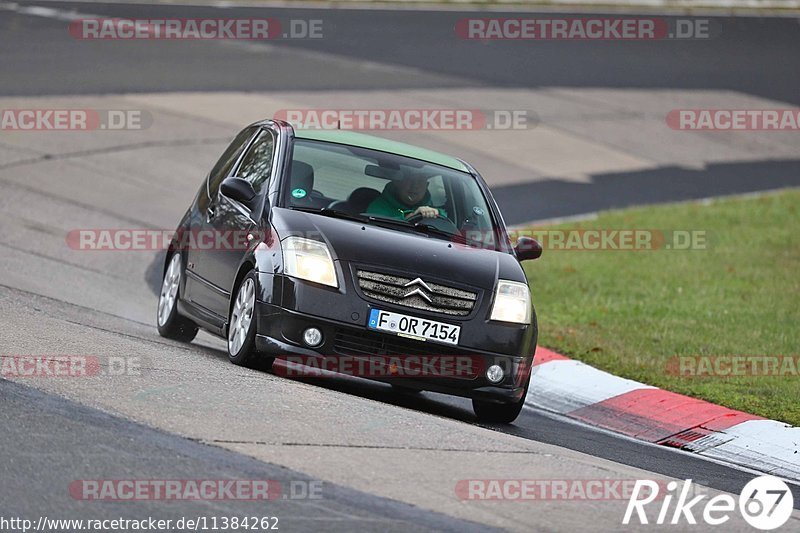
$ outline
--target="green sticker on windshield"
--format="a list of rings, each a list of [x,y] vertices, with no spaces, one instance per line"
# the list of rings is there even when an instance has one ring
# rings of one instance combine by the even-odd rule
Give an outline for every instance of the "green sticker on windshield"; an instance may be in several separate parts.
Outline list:
[[[307,194],[305,190],[301,188],[297,188],[291,191],[291,193],[294,198],[298,198],[299,199],[305,197]]]

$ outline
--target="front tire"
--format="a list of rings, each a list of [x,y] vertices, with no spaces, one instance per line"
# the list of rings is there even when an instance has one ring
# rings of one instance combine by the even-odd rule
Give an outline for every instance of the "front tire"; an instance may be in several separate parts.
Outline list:
[[[157,314],[157,326],[159,334],[163,337],[183,342],[191,342],[196,336],[199,328],[189,319],[178,314],[177,305],[179,298],[181,279],[183,273],[181,256],[179,252],[175,252],[172,256],[165,272],[160,293]]]
[[[257,278],[254,270],[251,270],[241,281],[236,292],[236,296],[229,316],[227,342],[229,360],[236,365],[251,367],[260,366],[256,363],[262,363],[266,370],[270,369],[275,358],[260,357],[255,347],[256,325],[256,296]]]
[[[524,405],[530,381],[530,375],[527,383],[519,401],[511,403],[498,403],[473,399],[472,402],[474,411],[480,422],[506,424],[510,424],[518,417]]]

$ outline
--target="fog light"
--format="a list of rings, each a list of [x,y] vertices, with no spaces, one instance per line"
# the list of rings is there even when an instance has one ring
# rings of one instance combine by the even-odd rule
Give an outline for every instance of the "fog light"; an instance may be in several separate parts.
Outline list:
[[[312,327],[305,329],[303,334],[303,338],[304,342],[307,346],[314,347],[318,346],[322,343],[323,337],[322,333],[319,329]]]
[[[486,374],[487,378],[493,383],[498,383],[502,381],[504,376],[503,369],[498,365],[492,365],[487,369]]]

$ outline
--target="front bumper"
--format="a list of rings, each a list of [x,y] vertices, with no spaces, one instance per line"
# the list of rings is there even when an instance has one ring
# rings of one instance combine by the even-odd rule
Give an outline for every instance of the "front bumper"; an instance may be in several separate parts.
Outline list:
[[[363,311],[354,311],[347,307],[353,304],[352,297],[337,295],[348,303],[330,308],[348,312],[349,321],[333,319],[257,301],[257,329],[256,346],[258,350],[279,358],[284,355],[294,362],[296,356],[306,360],[335,358],[340,361],[344,358],[369,359],[373,356],[398,361],[422,357],[439,361],[468,360],[472,365],[469,372],[462,372],[411,376],[407,373],[402,377],[384,372],[354,375],[374,380],[397,384],[410,389],[425,390],[487,401],[495,401],[504,403],[520,401],[525,391],[530,374],[532,354],[527,356],[509,355],[482,349],[456,347],[412,340],[367,329],[365,324],[371,305],[360,300],[354,305],[363,307]],[[309,327],[319,328],[323,335],[322,345],[312,348],[303,343],[303,332]],[[494,364],[500,365],[505,371],[504,379],[498,384],[491,383],[485,375],[485,369]],[[315,299],[314,309],[319,309],[319,299]],[[318,291],[329,291],[314,287]]]

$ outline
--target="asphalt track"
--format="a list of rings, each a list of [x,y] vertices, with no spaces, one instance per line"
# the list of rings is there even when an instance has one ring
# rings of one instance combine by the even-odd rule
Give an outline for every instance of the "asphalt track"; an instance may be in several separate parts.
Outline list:
[[[660,110],[657,97],[665,91],[716,92],[716,107],[746,108],[754,102],[732,100],[725,95],[740,94],[770,102],[774,106],[800,105],[800,47],[796,18],[710,17],[710,38],[685,40],[576,42],[566,41],[475,41],[456,38],[453,26],[471,13],[452,11],[329,10],[269,8],[266,12],[286,24],[290,19],[323,20],[323,39],[276,39],[269,42],[269,54],[253,56],[238,46],[222,46],[217,42],[160,42],[78,41],[64,30],[65,20],[2,15],[3,51],[0,62],[3,96],[103,94],[198,91],[392,91],[431,88],[581,89],[657,91],[653,100],[635,109],[602,109],[603,113],[640,114]],[[657,157],[658,166],[591,172],[591,183],[563,182],[545,173],[541,180],[495,187],[495,195],[510,223],[588,213],[604,208],[700,198],[800,185],[800,158],[774,155],[731,161],[708,161],[702,167],[681,165],[681,156]],[[263,16],[265,11],[243,7],[230,8],[59,2],[38,2],[29,4],[104,16],[136,18],[203,17],[241,18]],[[601,142],[624,147],[632,142],[608,127],[600,127],[597,137]],[[643,141],[656,145],[663,142],[659,135],[642,129]],[[550,112],[550,101],[533,108],[541,116]],[[295,55],[298,50],[326,54],[321,57]],[[328,60],[329,56],[351,59],[350,64]]]
[[[623,439],[527,409],[512,427],[482,427],[476,423],[468,402],[432,394],[402,395],[380,385],[353,379],[291,380],[228,365],[220,342],[203,335],[189,348],[158,338],[153,325],[159,254],[87,256],[64,250],[63,232],[76,227],[168,227],[187,205],[205,168],[236,128],[230,123],[166,110],[171,130],[147,132],[130,145],[152,143],[144,155],[100,136],[75,141],[67,132],[2,137],[0,329],[2,354],[133,354],[145,363],[142,375],[64,381],[56,379],[0,381],[2,411],[0,512],[5,516],[114,517],[268,514],[280,516],[289,530],[334,529],[398,530],[413,526],[437,530],[457,530],[493,526],[514,530],[584,530],[591,513],[593,530],[617,530],[624,506],[618,502],[463,502],[454,497],[453,487],[460,478],[528,477],[536,479],[659,476],[695,480],[712,489],[737,493],[753,475],[675,451]],[[0,93],[6,107],[42,107],[45,102],[113,102],[116,95],[142,94],[140,102],[158,103],[158,93],[317,93],[326,99],[331,93],[476,90],[480,91],[619,90],[656,91],[643,105],[667,91],[710,90],[781,104],[798,105],[797,21],[793,19],[718,19],[722,34],[711,41],[672,43],[534,43],[465,43],[452,38],[453,21],[468,14],[341,10],[269,10],[279,18],[323,18],[327,33],[322,41],[274,41],[265,55],[218,43],[95,43],[72,40],[60,19],[21,13],[1,9]],[[578,214],[610,207],[764,190],[800,184],[800,158],[796,144],[783,133],[782,150],[762,148],[752,157],[698,166],[654,164],[645,169],[595,171],[584,181],[545,172],[511,183],[491,176],[506,170],[487,156],[484,171],[510,222]],[[66,487],[77,478],[145,478],[325,480],[323,501],[277,501],[264,508],[248,502],[202,503],[195,502],[97,503],[70,499]],[[259,10],[178,7],[35,2],[37,6],[109,16],[141,17],[259,16]],[[628,134],[606,123],[595,126],[598,135],[626,140]],[[793,487],[796,507],[800,509],[800,489]]]

